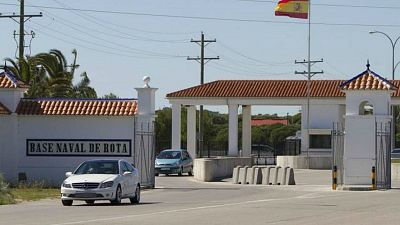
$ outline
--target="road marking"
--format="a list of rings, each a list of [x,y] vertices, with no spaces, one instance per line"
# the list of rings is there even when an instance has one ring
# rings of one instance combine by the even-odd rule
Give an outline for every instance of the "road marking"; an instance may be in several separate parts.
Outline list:
[[[179,209],[163,211],[148,213],[132,215],[121,216],[115,217],[111,217],[98,219],[84,220],[71,222],[52,224],[50,225],[65,225],[84,224],[93,222],[97,222],[113,220],[132,218],[144,216],[148,216],[155,215],[172,213],[189,211],[196,210],[201,210],[215,208],[219,208],[229,206],[234,206],[241,205],[258,203],[275,201],[286,200],[294,199],[309,195],[310,194],[306,194],[304,195],[287,198],[269,199],[265,199],[248,201],[233,203],[222,204],[206,206],[195,207]],[[321,197],[323,196],[319,196],[317,197]]]

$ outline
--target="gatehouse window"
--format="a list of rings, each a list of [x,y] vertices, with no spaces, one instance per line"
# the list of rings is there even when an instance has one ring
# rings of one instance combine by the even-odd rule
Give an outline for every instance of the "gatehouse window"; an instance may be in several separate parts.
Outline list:
[[[374,109],[372,104],[368,101],[364,101],[360,104],[359,109],[359,115],[373,115],[373,111]]]
[[[331,147],[331,135],[321,134],[317,134],[319,135],[310,135],[310,148],[319,149],[330,149]]]

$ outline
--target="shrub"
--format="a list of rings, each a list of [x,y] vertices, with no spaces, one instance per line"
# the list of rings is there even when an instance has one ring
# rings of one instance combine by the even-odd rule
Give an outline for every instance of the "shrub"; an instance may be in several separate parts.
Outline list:
[[[6,204],[10,204],[15,203],[15,202],[14,198],[9,189],[9,186],[5,181],[3,176],[0,172],[0,205]]]

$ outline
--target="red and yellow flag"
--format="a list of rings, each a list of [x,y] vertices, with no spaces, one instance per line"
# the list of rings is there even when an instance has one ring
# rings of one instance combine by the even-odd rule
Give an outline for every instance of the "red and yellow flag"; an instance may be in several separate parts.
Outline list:
[[[277,5],[275,9],[275,15],[278,16],[286,16],[294,18],[308,19],[308,9],[309,5],[308,0],[280,0]]]

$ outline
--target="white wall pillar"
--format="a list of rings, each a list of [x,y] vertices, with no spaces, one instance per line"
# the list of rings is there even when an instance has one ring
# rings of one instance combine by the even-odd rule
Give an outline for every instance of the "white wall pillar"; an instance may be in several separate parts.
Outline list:
[[[172,146],[170,146],[174,149],[180,149],[181,147],[181,104],[175,103],[173,103],[172,106]]]
[[[228,148],[228,155],[231,156],[237,156],[238,154],[238,105],[236,104],[230,104],[228,105],[229,123],[229,129]]]
[[[188,106],[187,109],[187,150],[192,158],[196,158],[196,106]]]
[[[251,105],[243,105],[242,108],[242,152],[243,156],[248,157],[250,157],[251,153]]]

